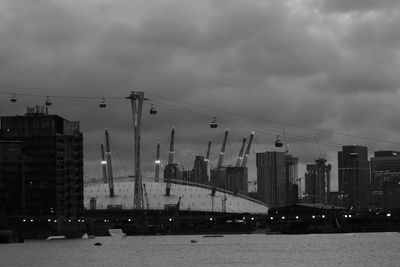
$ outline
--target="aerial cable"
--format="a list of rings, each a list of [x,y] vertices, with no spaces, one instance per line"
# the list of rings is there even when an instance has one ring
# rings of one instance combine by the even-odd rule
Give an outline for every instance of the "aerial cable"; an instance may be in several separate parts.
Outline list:
[[[230,111],[225,110],[213,107],[196,104],[183,101],[177,100],[171,98],[160,96],[155,95],[148,93],[148,95],[152,95],[156,97],[167,99],[167,100],[183,104],[190,106],[195,106],[203,109],[212,110],[231,114],[236,116],[240,116],[246,118],[250,118],[256,120],[267,122],[272,122],[277,124],[290,126],[298,128],[301,128],[309,130],[316,131],[333,134],[368,140],[373,141],[385,143],[392,144],[400,145],[399,142],[388,141],[375,138],[350,134],[336,131],[315,128],[301,125],[293,123],[283,122],[253,116],[245,115],[241,113]]]
[[[313,127],[306,126],[293,123],[279,121],[252,116],[246,115],[242,113],[235,112],[213,107],[196,104],[174,99],[149,93],[145,93],[148,95],[174,102],[190,106],[191,107],[198,107],[204,109],[217,111],[255,120],[275,123],[281,125],[291,126],[296,128],[300,128],[314,131],[327,133],[335,135],[339,135],[344,136],[372,141],[382,143],[398,145],[400,146],[400,142],[396,142],[384,140],[376,138],[364,136],[329,130],[313,128]],[[15,93],[16,96],[41,97],[61,98],[66,99],[102,99],[104,94],[101,96],[68,96],[64,95],[42,94]],[[1,91],[0,90],[0,94],[4,94],[11,95],[10,91],[33,90],[49,92],[53,90],[49,90],[38,88],[15,87],[11,86],[12,87],[0,87],[1,90],[7,89],[7,92]],[[211,116],[206,115],[196,112],[186,110],[188,113],[198,117],[205,118],[209,119]],[[109,90],[85,90],[83,89],[79,91],[94,92],[111,93]],[[123,99],[123,96],[108,96],[107,99]],[[156,102],[162,105],[166,105],[166,104],[156,100],[150,99],[154,102]],[[113,90],[112,93],[116,92],[127,92],[125,91]],[[309,140],[311,144],[313,138],[303,138]],[[168,109],[172,110],[171,106],[170,104]]]

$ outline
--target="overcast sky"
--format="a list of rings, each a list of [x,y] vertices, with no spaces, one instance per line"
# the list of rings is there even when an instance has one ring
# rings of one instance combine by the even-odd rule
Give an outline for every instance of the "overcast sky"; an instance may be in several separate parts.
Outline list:
[[[133,151],[132,119],[129,102],[125,98],[131,90],[142,90],[149,99],[145,105],[143,125],[143,170],[146,175],[152,175],[156,144],[160,140],[163,160],[167,160],[170,128],[176,126],[176,160],[190,170],[195,155],[205,155],[208,140],[213,139],[212,164],[216,164],[224,130],[229,127],[230,133],[225,164],[234,164],[243,136],[255,131],[255,141],[249,163],[250,178],[255,178],[254,153],[274,150],[275,136],[285,130],[290,153],[299,158],[299,176],[304,176],[304,164],[313,162],[320,154],[317,144],[333,165],[332,189],[337,189],[337,152],[342,145],[352,144],[367,145],[371,153],[376,150],[389,149],[400,150],[400,92],[400,0],[275,0],[157,1],[107,0],[78,1],[0,0],[0,86],[1,96],[0,115],[24,114],[28,105],[43,104],[47,94],[54,100],[50,112],[81,123],[81,129],[84,135],[86,176],[92,178],[101,174],[99,145],[106,127],[110,130],[116,174],[132,173]],[[149,103],[154,103],[159,112],[156,117],[148,115]],[[220,123],[218,129],[210,129],[208,125],[214,115]],[[108,105],[106,109],[99,109],[98,104],[104,96]],[[18,97],[17,104],[10,103],[9,98],[14,91]],[[60,96],[81,97],[77,98],[60,98]]]

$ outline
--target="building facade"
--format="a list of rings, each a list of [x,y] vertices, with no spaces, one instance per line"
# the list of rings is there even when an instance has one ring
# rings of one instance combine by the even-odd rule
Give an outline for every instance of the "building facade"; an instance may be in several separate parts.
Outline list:
[[[294,157],[291,155],[286,154],[285,159],[285,169],[286,197],[286,205],[292,205],[297,203],[298,201],[298,187],[297,183],[298,173],[298,158]]]
[[[331,165],[326,163],[326,159],[320,158],[315,161],[315,164],[307,164],[306,169],[307,167],[307,171],[305,174],[305,183],[306,201],[312,203],[316,203],[329,204],[330,185],[331,171]]]
[[[195,158],[192,177],[193,180],[191,181],[202,184],[209,184],[207,171],[208,169],[208,161],[205,160],[204,156],[196,156]]]
[[[396,151],[377,151],[371,159],[371,208],[377,210],[391,210],[400,209],[400,152]]]
[[[79,122],[72,122],[56,115],[49,115],[44,112],[44,108],[29,108],[24,116],[11,116],[1,117],[0,130],[0,200],[7,215],[30,215],[34,216],[51,215],[61,218],[72,219],[77,218],[83,211],[83,139],[82,134],[79,130]]]
[[[364,210],[368,208],[370,197],[370,168],[368,158],[368,148],[363,146],[350,145],[348,146],[343,146],[341,151],[338,152],[338,169],[339,191],[342,207]]]
[[[257,191],[259,199],[269,205],[270,208],[278,207],[293,204],[293,202],[297,202],[297,188],[296,184],[297,176],[297,159],[283,152],[268,152],[256,153],[257,181]]]

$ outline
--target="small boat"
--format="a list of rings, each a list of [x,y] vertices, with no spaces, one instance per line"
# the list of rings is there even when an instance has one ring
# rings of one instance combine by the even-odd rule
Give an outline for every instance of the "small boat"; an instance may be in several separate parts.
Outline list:
[[[193,239],[189,242],[194,243],[198,243],[198,240],[195,240]]]
[[[50,236],[46,239],[49,240],[61,240],[66,239],[66,237],[64,236],[59,235],[61,236]]]
[[[119,238],[123,238],[127,236],[126,235],[122,230],[123,229],[116,228],[118,229],[108,229],[108,231],[110,235],[110,236]]]
[[[94,246],[102,246],[102,243],[98,242],[94,243]]]

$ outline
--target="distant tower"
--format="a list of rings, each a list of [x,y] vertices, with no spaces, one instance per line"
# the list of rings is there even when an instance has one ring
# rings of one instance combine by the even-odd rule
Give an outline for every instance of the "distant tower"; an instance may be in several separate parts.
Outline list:
[[[376,211],[381,211],[382,209],[389,210],[396,210],[400,209],[400,151],[376,151],[371,159],[371,206]]]
[[[370,170],[368,158],[368,148],[363,146],[349,145],[351,146],[343,146],[341,151],[338,152],[338,167],[339,189],[339,193],[341,196],[342,202],[341,204],[349,208],[351,207],[364,210],[368,207],[370,198]]]
[[[295,190],[295,178],[297,178],[297,165],[298,159],[286,154],[286,152],[268,151],[261,153],[256,153],[257,181],[257,189],[260,200],[264,202],[270,206],[270,208],[284,206],[296,203],[295,195],[297,195],[297,190]]]
[[[322,158],[318,158],[315,162],[315,164],[307,164],[307,171],[305,175],[305,183],[306,189],[305,187],[307,197],[307,201],[313,203],[319,203],[328,204],[328,196],[330,192],[330,187],[331,165],[326,163],[326,159]]]
[[[271,152],[267,151],[262,153],[256,153],[257,180],[258,190],[258,194],[261,201],[269,205],[270,208],[272,208],[286,205],[286,195],[284,194],[286,186],[285,177],[285,152]]]
[[[209,162],[205,161],[204,156],[196,156],[195,158],[193,172],[193,181],[197,183],[203,184],[207,184],[208,182],[207,167],[207,163]]]
[[[143,199],[142,184],[142,180],[140,156],[141,132],[141,123],[142,117],[143,101],[147,100],[144,96],[144,92],[136,92],[132,91],[130,95],[127,99],[130,99],[131,103],[133,120],[134,132],[134,145],[135,171],[134,176],[135,176],[134,199],[134,205],[136,209],[143,209]]]

